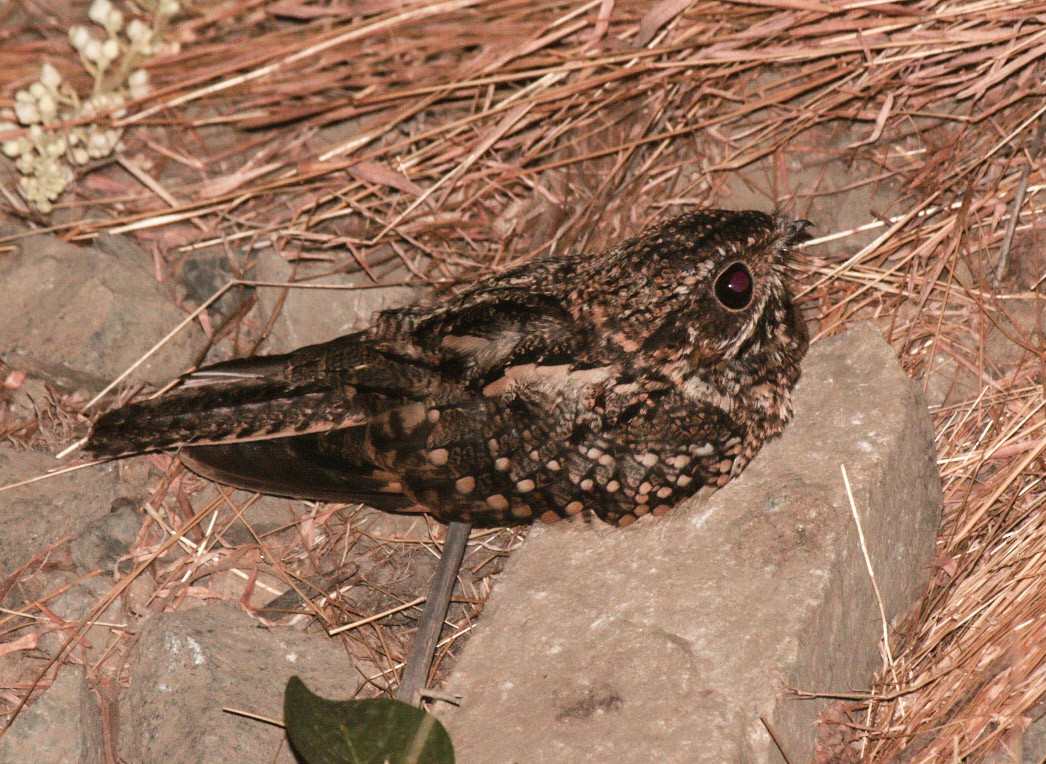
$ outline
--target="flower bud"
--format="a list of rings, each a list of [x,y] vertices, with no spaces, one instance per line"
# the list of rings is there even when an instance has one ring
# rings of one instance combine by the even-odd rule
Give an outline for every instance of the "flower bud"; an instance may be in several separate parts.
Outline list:
[[[110,0],[94,0],[89,8],[88,15],[90,19],[100,26],[104,26],[112,10],[114,10]]]
[[[44,86],[50,90],[57,90],[62,81],[61,75],[55,67],[49,63],[44,63],[41,69],[40,81]]]
[[[106,63],[113,61],[118,57],[120,52],[117,40],[113,38],[110,38],[105,40],[101,47],[103,57]]]
[[[75,50],[82,52],[85,46],[91,41],[92,37],[88,29],[83,26],[72,26],[69,31],[69,37],[70,43]]]

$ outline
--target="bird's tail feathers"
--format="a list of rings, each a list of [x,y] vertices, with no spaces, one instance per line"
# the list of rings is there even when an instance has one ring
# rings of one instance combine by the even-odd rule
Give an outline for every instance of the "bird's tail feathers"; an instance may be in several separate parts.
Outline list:
[[[350,404],[355,391],[351,386],[340,389],[305,389],[263,379],[252,381],[241,378],[237,380],[179,388],[157,399],[133,403],[104,414],[94,423],[85,449],[96,456],[113,457],[191,445],[209,445],[254,441],[335,430],[366,423],[367,415]]]

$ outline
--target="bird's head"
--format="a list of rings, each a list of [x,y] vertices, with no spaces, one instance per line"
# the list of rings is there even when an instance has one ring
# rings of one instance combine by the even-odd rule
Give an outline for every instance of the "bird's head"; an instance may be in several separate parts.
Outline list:
[[[608,344],[663,366],[720,367],[772,345],[788,348],[801,358],[807,343],[806,329],[791,301],[788,272],[797,245],[806,239],[810,223],[754,211],[701,210],[651,226],[638,237],[592,261],[594,283],[600,282],[598,292],[603,302],[593,309],[605,330]],[[592,300],[599,301],[593,288]]]

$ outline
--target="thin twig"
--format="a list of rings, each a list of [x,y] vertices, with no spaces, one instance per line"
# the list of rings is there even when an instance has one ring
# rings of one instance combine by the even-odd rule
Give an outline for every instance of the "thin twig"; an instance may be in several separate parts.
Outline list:
[[[455,583],[462,563],[471,529],[471,523],[452,521],[447,528],[442,554],[431,586],[427,604],[402,675],[400,686],[397,692],[397,699],[416,706],[419,702],[420,693],[426,686],[430,667],[449,606]]]
[[[764,715],[760,715],[759,719],[767,731],[786,764],[792,764],[792,760],[788,755],[782,741],[776,731],[774,726]]]
[[[864,533],[845,466],[841,464],[840,467],[852,515],[858,534],[859,542],[866,566],[867,571],[875,596],[881,619],[882,636],[888,665],[893,667],[894,659],[889,640],[889,622],[887,618],[883,599],[880,591]]]
[[[1009,219],[1000,249],[999,259],[995,271],[996,279],[1001,281],[1006,272],[1013,241],[1028,188],[1031,166],[1028,162],[1022,166],[1018,184],[1010,210]]]

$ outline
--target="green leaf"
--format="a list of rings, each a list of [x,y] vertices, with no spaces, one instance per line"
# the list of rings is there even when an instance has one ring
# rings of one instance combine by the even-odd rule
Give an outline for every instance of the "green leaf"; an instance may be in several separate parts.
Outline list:
[[[402,702],[385,698],[343,701],[331,701],[313,694],[296,675],[290,679],[285,692],[284,719],[288,736],[296,752],[309,764],[443,764],[454,764],[454,754],[451,739],[442,724],[430,713]]]

